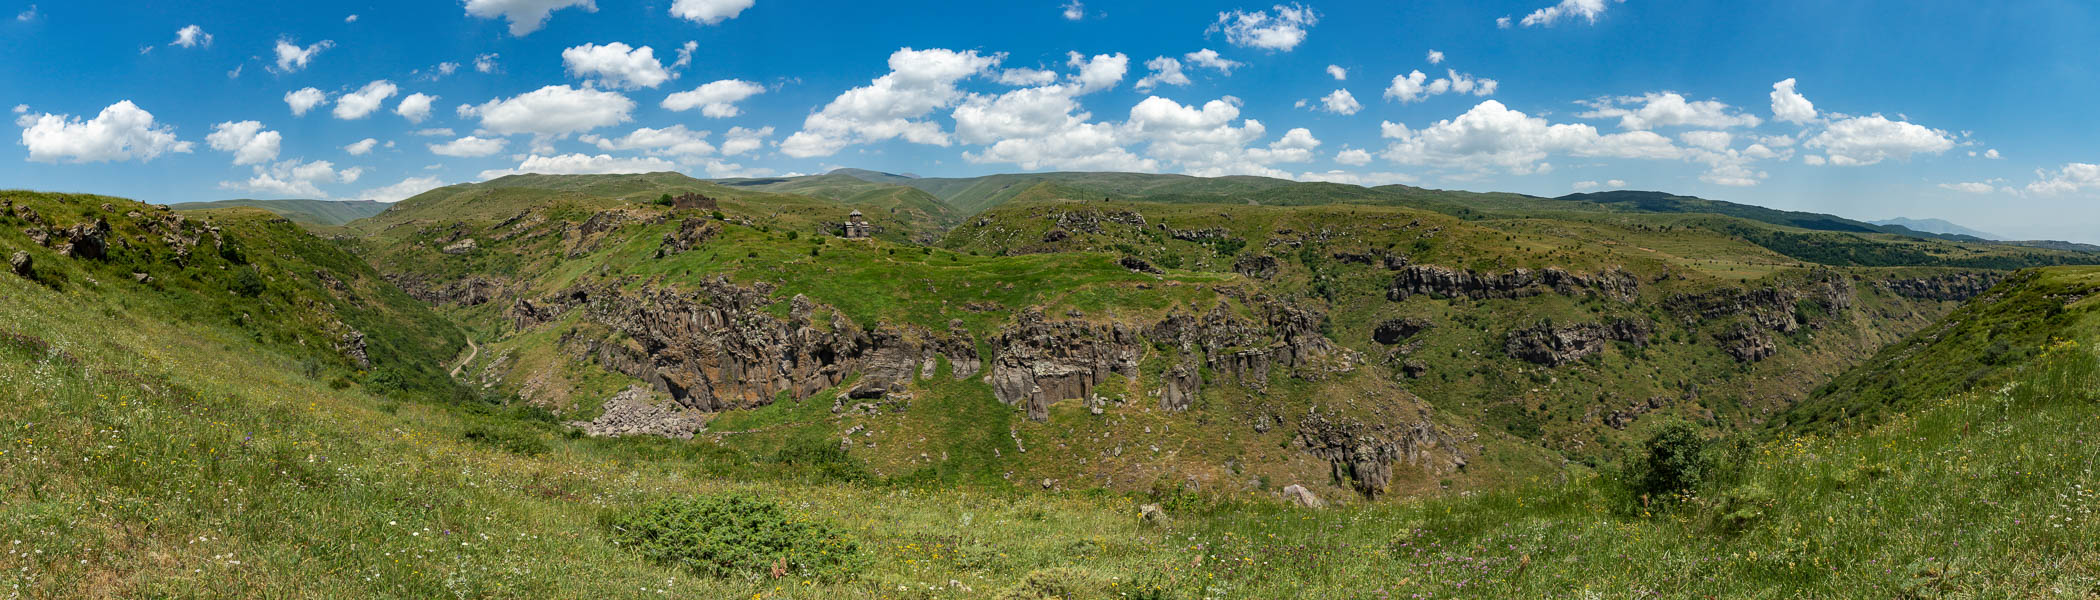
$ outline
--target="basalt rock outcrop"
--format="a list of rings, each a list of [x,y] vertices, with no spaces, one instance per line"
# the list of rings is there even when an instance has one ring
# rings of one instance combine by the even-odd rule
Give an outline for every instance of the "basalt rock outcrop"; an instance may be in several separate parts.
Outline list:
[[[1791,333],[1804,328],[1819,329],[1828,325],[1840,314],[1851,309],[1857,301],[1856,291],[1851,278],[1833,271],[1819,270],[1811,273],[1807,280],[1755,288],[1725,288],[1698,294],[1678,294],[1665,301],[1664,308],[1690,325],[1709,320],[1732,319],[1736,321],[1714,336],[1725,351],[1742,362],[1757,362],[1776,354],[1778,347],[1773,333]]]
[[[1373,338],[1378,343],[1388,345],[1396,345],[1430,328],[1433,324],[1426,319],[1416,318],[1397,318],[1382,322],[1374,329]]]
[[[506,294],[504,282],[494,278],[477,275],[469,276],[441,285],[431,285],[425,278],[414,276],[389,274],[386,278],[412,297],[429,304],[438,305],[476,306],[497,300]]]
[[[1923,278],[1881,280],[1878,285],[1890,292],[1905,298],[1944,301],[1966,301],[1982,294],[2004,279],[2004,274],[1992,272],[1972,272],[1968,273],[1953,273]]]
[[[1616,268],[1592,275],[1577,274],[1555,267],[1537,270],[1518,269],[1505,273],[1484,273],[1432,265],[1411,265],[1399,269],[1388,289],[1388,300],[1402,301],[1417,294],[1443,298],[1468,298],[1476,300],[1525,298],[1550,293],[1569,296],[1592,294],[1628,302],[1638,299],[1640,283],[1632,273]]]
[[[1247,302],[1260,321],[1239,318],[1224,300],[1202,317],[1176,311],[1146,330],[1145,337],[1155,343],[1171,346],[1203,357],[1204,364],[1219,375],[1258,385],[1266,384],[1271,370],[1276,367],[1290,369],[1302,376],[1316,377],[1324,373],[1349,371],[1362,360],[1354,351],[1338,346],[1319,332],[1326,315],[1315,310],[1261,296],[1255,296]]]
[[[1251,278],[1266,280],[1274,277],[1280,267],[1279,260],[1269,254],[1240,254],[1235,260],[1233,267],[1235,272]]]
[[[1126,269],[1136,272],[1152,274],[1163,274],[1163,271],[1149,262],[1133,256],[1125,256],[1119,260],[1119,265]]]
[[[87,259],[102,259],[107,257],[109,248],[108,237],[112,229],[107,221],[99,217],[91,222],[79,224],[57,232],[65,239],[65,243],[59,247],[60,254],[68,257]]]
[[[1163,374],[1160,395],[1160,408],[1169,411],[1185,411],[1192,407],[1201,390],[1202,380],[1199,367],[1187,362],[1176,365]]]
[[[689,251],[711,240],[721,233],[721,226],[711,220],[702,218],[690,218],[683,221],[677,231],[666,233],[656,254],[657,259]]]
[[[1617,319],[1606,323],[1593,323],[1557,326],[1549,321],[1543,321],[1531,327],[1512,331],[1507,335],[1505,350],[1508,355],[1532,363],[1552,367],[1574,362],[1602,351],[1611,341],[1621,341],[1645,347],[1653,331],[1652,325],[1641,319]]]
[[[1388,423],[1368,424],[1348,418],[1333,418],[1320,414],[1307,415],[1301,421],[1293,445],[1299,449],[1329,462],[1335,480],[1349,485],[1367,498],[1374,498],[1390,489],[1394,466],[1401,463],[1440,474],[1463,470],[1469,461],[1459,441],[1442,432],[1423,412],[1414,423]]]
[[[561,342],[576,355],[641,380],[685,407],[708,412],[767,405],[782,393],[805,399],[857,372],[863,375],[852,392],[883,394],[902,388],[936,352],[954,352],[949,362],[965,366],[977,361],[972,343],[913,330],[894,328],[865,329],[834,313],[827,328],[814,327],[815,304],[800,295],[792,301],[789,318],[783,320],[766,311],[773,289],[763,282],[746,288],[719,278],[702,281],[694,292],[658,286],[630,293],[613,284],[583,286],[537,301],[519,300],[510,311],[513,324],[525,329],[581,309],[584,322],[619,334],[608,336],[573,330]]]
[[[1047,421],[1049,405],[1061,400],[1086,399],[1112,375],[1135,378],[1142,349],[1137,334],[1123,325],[1096,324],[1078,320],[1050,322],[1038,308],[1022,311],[1016,322],[991,340],[994,353],[990,367],[990,381],[996,398],[1006,404],[1025,408],[1029,419]]]

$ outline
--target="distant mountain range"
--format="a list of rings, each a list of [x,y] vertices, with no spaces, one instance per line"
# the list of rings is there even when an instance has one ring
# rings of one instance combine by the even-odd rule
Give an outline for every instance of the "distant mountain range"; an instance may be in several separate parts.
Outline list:
[[[234,199],[221,201],[182,203],[170,205],[174,210],[202,210],[241,207],[259,208],[276,214],[297,223],[322,226],[339,226],[360,219],[376,215],[386,210],[391,204],[372,201],[336,201],[304,199],[263,200],[245,199]]]
[[[1934,218],[1922,219],[1915,219],[1898,217],[1890,219],[1871,221],[1875,225],[1891,225],[1904,227],[1921,232],[1945,234],[1964,235],[1989,240],[2002,240],[2006,237],[1969,228],[1941,219]]]

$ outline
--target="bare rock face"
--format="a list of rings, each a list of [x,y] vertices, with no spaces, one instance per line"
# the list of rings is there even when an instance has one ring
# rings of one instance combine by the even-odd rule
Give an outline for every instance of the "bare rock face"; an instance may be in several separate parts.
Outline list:
[[[1983,294],[2005,278],[2003,274],[1994,272],[1972,272],[1968,273],[1952,273],[1925,278],[1893,279],[1879,282],[1880,286],[1894,294],[1913,299],[1948,301],[1965,301]]]
[[[1318,331],[1327,317],[1316,310],[1256,295],[1247,302],[1259,314],[1260,322],[1239,318],[1223,300],[1202,318],[1177,311],[1145,331],[1145,336],[1151,341],[1176,347],[1184,352],[1201,353],[1207,366],[1221,376],[1234,378],[1246,383],[1267,384],[1270,371],[1279,366],[1307,376],[1352,370],[1361,359],[1354,351],[1335,345]]]
[[[1377,326],[1373,333],[1373,339],[1381,344],[1390,345],[1396,345],[1432,327],[1432,323],[1426,319],[1414,318],[1401,318],[1384,321]]]
[[[1163,386],[1160,392],[1160,408],[1169,411],[1186,411],[1192,406],[1200,392],[1202,381],[1199,368],[1189,363],[1182,363],[1172,368],[1162,376]]]
[[[1235,272],[1251,278],[1266,280],[1271,278],[1278,272],[1280,265],[1279,260],[1269,254],[1242,254],[1235,259],[1233,267]]]
[[[1715,337],[1721,345],[1723,350],[1741,362],[1751,363],[1760,361],[1777,353],[1776,342],[1766,330],[1747,324],[1739,324]]]
[[[371,369],[371,362],[369,358],[365,336],[361,331],[345,326],[346,331],[340,336],[336,343],[336,350],[361,369]]]
[[[588,422],[571,422],[567,425],[584,430],[587,434],[596,437],[641,436],[656,436],[678,439],[691,439],[696,432],[704,428],[706,420],[704,415],[675,403],[657,401],[646,387],[633,386],[611,397],[604,404],[604,411],[598,418]]]
[[[656,254],[657,259],[689,251],[711,240],[721,233],[721,226],[711,220],[703,218],[689,218],[682,222],[678,231],[666,233]]]
[[[1293,443],[1301,450],[1328,461],[1336,481],[1347,482],[1368,498],[1374,498],[1389,489],[1394,465],[1402,463],[1441,474],[1464,469],[1467,459],[1457,440],[1452,439],[1435,426],[1424,411],[1413,424],[1369,424],[1347,419],[1334,419],[1318,414],[1308,415],[1301,420],[1298,434]]]
[[[477,242],[472,238],[466,238],[444,246],[441,251],[446,254],[451,255],[460,255],[472,252],[477,248]]]
[[[1644,347],[1652,334],[1653,326],[1645,321],[1630,319],[1618,319],[1607,323],[1599,323],[1556,326],[1549,321],[1543,321],[1532,327],[1513,331],[1508,334],[1505,349],[1511,357],[1546,366],[1558,366],[1579,360],[1602,351],[1610,341],[1622,341]]]
[[[17,251],[12,254],[9,262],[11,270],[16,275],[27,278],[32,276],[34,268],[32,257],[25,251]]]
[[[74,258],[91,259],[102,259],[107,257],[108,247],[108,236],[112,229],[107,221],[99,217],[90,223],[82,223],[58,232],[65,240],[66,244],[59,249],[60,254]]]
[[[1555,267],[1536,270],[1518,269],[1505,273],[1481,273],[1432,265],[1411,265],[1400,269],[1388,290],[1388,300],[1402,301],[1415,295],[1427,295],[1446,298],[1507,299],[1531,297],[1549,292],[1569,296],[1593,294],[1628,302],[1638,299],[1640,283],[1632,273],[1616,268],[1592,275],[1580,275]]]
[[[1283,488],[1282,493],[1287,501],[1309,508],[1324,508],[1327,503],[1302,485],[1294,484]]]
[[[1100,325],[1079,321],[1048,322],[1040,309],[1031,308],[1022,312],[1014,325],[994,337],[991,343],[996,350],[991,364],[990,380],[996,397],[1008,405],[1025,407],[1029,419],[1046,422],[1048,405],[1063,400],[1085,399],[1112,374],[1135,378],[1142,349],[1137,335],[1122,325]]]
[[[506,286],[503,281],[482,275],[471,275],[441,286],[432,286],[422,277],[389,274],[386,278],[412,297],[429,304],[438,305],[476,306],[497,300],[506,296]]]
[[[827,330],[813,327],[814,302],[797,295],[785,320],[766,312],[773,289],[765,283],[746,288],[717,277],[700,283],[700,289],[689,292],[659,287],[626,293],[616,284],[587,285],[537,300],[520,300],[509,310],[514,325],[524,330],[581,309],[584,321],[622,334],[613,338],[571,332],[561,343],[578,357],[642,380],[685,407],[708,412],[768,405],[782,392],[805,399],[859,371],[863,376],[851,393],[879,398],[907,386],[925,360],[945,351],[959,372],[975,373],[978,360],[966,333],[942,338],[921,331],[887,328],[863,329],[835,313]]]
[[[1725,288],[1699,294],[1677,294],[1664,303],[1665,309],[1690,324],[1713,319],[1728,319],[1736,322],[1714,337],[1726,352],[1743,362],[1758,362],[1777,353],[1777,342],[1771,333],[1792,333],[1804,327],[1818,329],[1829,325],[1839,314],[1852,308],[1857,302],[1857,294],[1851,278],[1835,271],[1819,269],[1809,274],[1805,281],[1774,284],[1758,288]]]

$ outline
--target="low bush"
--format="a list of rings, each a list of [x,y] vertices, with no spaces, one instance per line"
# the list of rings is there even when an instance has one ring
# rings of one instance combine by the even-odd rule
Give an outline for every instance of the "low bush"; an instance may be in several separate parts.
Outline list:
[[[837,581],[849,579],[864,566],[856,543],[830,524],[793,516],[776,502],[740,494],[722,494],[662,501],[633,512],[613,517],[607,524],[616,543],[661,563],[688,569],[703,576],[752,579],[790,577],[806,580]]]

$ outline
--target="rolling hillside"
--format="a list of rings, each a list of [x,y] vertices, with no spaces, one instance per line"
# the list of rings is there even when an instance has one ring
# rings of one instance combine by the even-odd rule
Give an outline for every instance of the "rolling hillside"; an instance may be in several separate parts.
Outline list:
[[[857,439],[846,454],[775,449],[737,439],[763,435],[825,405],[769,413],[761,409],[692,439],[593,438],[500,400],[449,396],[448,387],[397,386],[358,373],[307,322],[308,315],[354,314],[368,339],[444,329],[330,244],[268,215],[234,210],[178,226],[147,206],[92,196],[10,194],[0,248],[33,256],[28,276],[0,273],[0,393],[10,418],[0,427],[0,538],[21,541],[9,547],[1,580],[27,597],[1582,597],[1588,593],[1687,597],[2084,597],[2100,591],[2100,557],[2087,541],[2100,534],[2089,510],[2100,453],[2077,441],[2100,435],[2100,281],[2091,267],[2026,271],[1836,380],[1852,390],[1893,381],[1902,394],[1845,399],[1849,408],[1881,401],[1891,409],[1875,419],[1775,422],[1757,437],[1716,438],[1692,443],[1698,475],[1673,497],[1639,498],[1638,459],[1509,480],[1472,492],[1416,495],[1408,501],[1364,502],[1338,493],[1325,510],[1167,489],[1086,489],[1060,478],[1005,487],[990,481],[880,475],[886,468]],[[661,501],[722,498],[764,499],[796,521],[830,530],[841,567],[806,572],[801,564],[718,573],[648,560],[621,530]],[[1029,457],[1000,468],[1122,443],[1125,457],[1204,424],[1105,408],[1145,438],[1056,437],[1054,430],[1095,416],[1054,414],[1046,426],[1009,412],[987,411],[932,384],[897,416],[839,416],[881,432],[878,445],[910,444],[917,434]],[[450,335],[403,338],[398,363],[372,345],[374,368],[439,369],[463,355]],[[1002,268],[999,259],[935,250],[928,267],[944,261],[964,265],[936,286],[993,283],[964,273]],[[1126,280],[1179,294],[1208,277],[1202,270]],[[946,429],[891,436],[900,421],[956,411]],[[1963,375],[1958,385],[1903,381],[1928,369]],[[1633,428],[1653,447],[1668,422],[1642,419]],[[81,243],[110,222],[109,251],[99,256]],[[1114,280],[1129,276],[1074,263],[1055,269]],[[1012,282],[1067,259],[1042,254]],[[842,264],[890,257],[882,241]],[[69,232],[62,242],[32,240],[24,228]],[[846,308],[855,315],[894,314],[881,302]],[[962,437],[1006,413],[990,439]],[[1966,352],[1974,344],[2006,340],[2007,351]],[[1271,395],[1313,392],[1275,379]],[[784,526],[755,521],[740,532],[769,534]],[[625,267],[618,256],[587,253],[599,265]],[[737,240],[762,256],[775,241]],[[1141,517],[1140,503],[1160,503],[1159,517]]]
[[[258,200],[239,199],[209,202],[178,203],[170,206],[173,210],[190,211],[240,207],[258,208],[273,213],[297,223],[322,226],[340,226],[356,220],[376,215],[388,208],[389,204],[373,201],[281,200]]]

